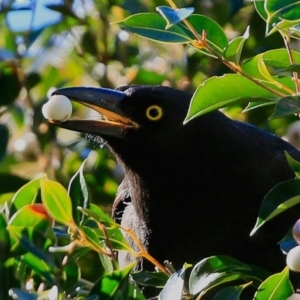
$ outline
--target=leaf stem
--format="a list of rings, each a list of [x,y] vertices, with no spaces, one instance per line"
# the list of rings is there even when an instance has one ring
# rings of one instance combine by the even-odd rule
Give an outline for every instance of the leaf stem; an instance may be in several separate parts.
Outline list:
[[[292,65],[295,63],[292,51],[290,45],[290,38],[289,40],[288,36],[282,34],[283,39],[286,47],[290,62],[291,66]],[[300,90],[300,84],[298,74],[297,72],[293,72],[293,77],[295,82],[296,92],[299,96]]]
[[[133,253],[131,254],[137,257],[143,257],[149,261],[153,264],[161,271],[167,275],[170,276],[171,274],[167,268],[166,268],[161,264],[152,256],[147,252],[145,248],[140,241],[133,231],[131,229],[127,229],[122,227],[120,228],[127,233],[132,239],[136,244],[140,250],[139,252],[134,251],[130,252]]]
[[[286,95],[293,94],[293,91],[288,88],[282,85],[282,89],[287,91],[289,94],[284,94],[277,90],[267,86],[259,80],[249,75],[242,70],[241,67],[227,60],[226,60],[220,55],[207,43],[205,30],[201,33],[203,34],[201,36],[187,19],[182,20],[184,23],[193,34],[195,36],[196,40],[196,41],[191,43],[193,46],[199,49],[204,48],[212,54],[225,65],[230,69],[236,73],[240,74],[261,87],[282,98],[288,96]],[[167,3],[174,9],[178,9],[178,8],[175,3],[171,0],[166,0]],[[300,91],[299,84],[298,80],[296,80],[297,89],[297,93],[299,88]],[[294,78],[297,79],[299,78],[297,77]],[[289,53],[291,54],[291,50]]]

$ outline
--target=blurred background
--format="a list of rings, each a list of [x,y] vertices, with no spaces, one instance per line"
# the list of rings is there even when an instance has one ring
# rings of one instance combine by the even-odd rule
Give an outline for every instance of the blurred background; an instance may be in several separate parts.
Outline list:
[[[162,0],[149,1],[143,0],[44,0],[20,1],[1,0],[0,5],[0,205],[11,199],[14,192],[29,180],[44,172],[52,179],[57,180],[67,187],[69,180],[78,169],[84,159],[89,157],[85,168],[85,176],[94,203],[98,203],[109,211],[110,205],[114,198],[118,184],[122,179],[122,172],[107,149],[99,149],[99,145],[85,139],[84,135],[50,126],[42,116],[41,108],[55,88],[71,86],[89,86],[115,88],[123,85],[140,84],[162,84],[192,92],[208,77],[223,74],[230,71],[219,62],[183,45],[175,44],[163,44],[144,39],[122,29],[117,22],[135,13],[144,12],[155,12],[155,7],[168,4]],[[243,34],[247,26],[250,25],[250,37],[246,42],[243,57],[248,58],[262,51],[283,46],[282,38],[276,33],[265,39],[265,24],[256,13],[252,3],[239,0],[208,0],[188,1],[176,0],[177,7],[195,6],[195,13],[203,14],[212,18],[222,26],[230,39]],[[283,137],[290,123],[298,119],[296,116],[268,121],[272,108],[262,108],[242,114],[243,106],[234,106],[225,110],[226,114],[236,119],[249,122]],[[85,108],[74,106],[74,118],[93,118],[93,113]]]

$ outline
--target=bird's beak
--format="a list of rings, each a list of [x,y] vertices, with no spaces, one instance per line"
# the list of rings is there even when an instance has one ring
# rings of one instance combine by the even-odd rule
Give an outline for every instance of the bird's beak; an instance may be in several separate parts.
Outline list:
[[[89,107],[102,115],[104,119],[90,120],[68,120],[64,122],[61,122],[53,120],[49,120],[49,122],[59,127],[75,131],[100,135],[104,135],[121,137],[127,129],[137,128],[139,126],[127,117],[121,107],[121,101],[127,96],[123,92],[115,90],[103,88],[81,87],[73,87],[71,88],[64,88],[56,90],[52,95],[64,95],[72,101],[75,101]]]

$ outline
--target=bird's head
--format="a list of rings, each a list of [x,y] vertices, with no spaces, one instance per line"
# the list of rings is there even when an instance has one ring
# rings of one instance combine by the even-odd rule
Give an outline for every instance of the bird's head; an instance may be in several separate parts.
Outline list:
[[[189,105],[191,98],[191,94],[174,89],[162,86],[126,86],[115,90],[100,88],[78,87],[58,89],[52,95],[62,95],[72,100],[87,106],[100,113],[104,119],[88,120],[69,120],[62,122],[50,120],[50,123],[63,128],[71,130],[99,136],[106,141],[115,154],[123,160],[133,159],[138,160],[138,156],[143,156],[143,161],[147,156],[150,160],[155,155],[164,155],[173,151],[177,148],[182,140],[181,135],[187,134],[185,131],[189,126],[183,124]]]

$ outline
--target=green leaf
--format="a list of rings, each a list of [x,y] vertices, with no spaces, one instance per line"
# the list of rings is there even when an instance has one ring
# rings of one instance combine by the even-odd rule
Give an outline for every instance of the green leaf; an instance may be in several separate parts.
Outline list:
[[[295,72],[299,73],[300,71],[300,64],[293,64],[285,68],[277,70],[276,73],[291,72]]]
[[[243,108],[243,113],[254,109],[267,106],[271,106],[271,105],[273,106],[277,104],[274,102],[249,102],[246,108],[244,110]]]
[[[291,167],[295,174],[298,179],[300,179],[300,162],[296,161],[292,156],[288,155],[290,154],[286,151],[284,152],[290,167]]]
[[[124,250],[130,252],[132,252],[133,251],[131,246],[130,246],[119,228],[114,228],[110,227],[112,228],[106,228],[106,234],[101,230],[97,228],[92,229],[96,232],[96,233],[99,239],[104,240],[106,240],[107,236],[109,238],[109,242],[111,246],[114,250]]]
[[[135,282],[140,285],[149,286],[163,287],[166,283],[169,278],[165,273],[161,272],[152,272],[145,270],[141,270],[141,271],[134,273],[132,273],[132,276]]]
[[[158,6],[156,9],[166,21],[167,23],[166,27],[165,28],[167,29],[176,24],[180,22],[185,19],[193,13],[195,9],[192,7],[183,8],[179,9],[174,9],[170,7],[166,6]]]
[[[21,187],[15,194],[12,200],[12,202],[11,215],[21,208],[26,205],[35,203],[36,198],[38,194],[40,186],[40,178],[36,178]]]
[[[289,55],[286,49],[277,49],[271,50],[259,54],[255,56],[244,61],[242,65],[242,69],[247,75],[264,81],[268,81],[276,85],[280,88],[280,81],[279,83],[276,77],[272,77],[271,73],[274,69],[276,70],[272,73],[277,73],[276,69],[281,69],[286,68],[290,66],[290,60]],[[296,63],[300,63],[300,53],[296,51],[292,51],[293,58]],[[294,82],[293,86],[289,86],[293,91],[295,83]]]
[[[225,48],[223,54],[224,58],[235,63],[235,64],[239,65],[240,61],[240,59],[243,47],[246,40],[249,36],[249,26],[248,26],[243,36],[237,37],[230,41],[228,45]]]
[[[32,253],[30,252],[28,252],[23,255],[23,259],[36,273],[41,275],[42,276],[47,280],[49,284],[53,285],[55,283],[54,271],[47,263],[36,256]]]
[[[266,20],[268,16],[266,11],[265,8],[265,1],[259,0],[254,0],[254,5],[257,12],[261,17],[264,20]]]
[[[194,34],[183,24],[179,23],[174,25],[167,30],[165,29],[166,23],[164,19],[160,15],[152,13],[142,13],[133,15],[118,23],[132,32],[149,39],[165,43],[190,43],[195,40]],[[202,15],[195,14],[187,18],[190,23],[201,36],[204,30],[205,31],[208,44],[217,52],[222,55],[224,47],[228,45],[228,40],[222,28],[215,22],[211,19]],[[204,53],[208,54],[206,50],[200,49]]]
[[[159,295],[159,299],[164,300],[180,300],[182,296],[182,292],[184,287],[184,280],[185,276],[186,266],[184,265],[182,269],[179,271],[171,275],[163,289],[160,293]]]
[[[300,1],[294,0],[288,0],[284,1],[265,1],[265,11],[267,15],[267,19],[266,21],[267,25],[266,34],[270,35],[271,34],[279,30],[279,31],[283,30],[287,30],[292,26],[300,23],[300,11],[299,7]]]
[[[109,256],[104,254],[100,252],[99,253],[99,257],[104,270],[106,273],[110,273],[114,271],[114,265],[113,260]],[[104,244],[106,242],[102,241],[99,242]],[[101,274],[100,271],[99,274]]]
[[[299,113],[300,111],[300,97],[298,96],[290,96],[282,98],[276,103],[275,109],[273,113],[269,118],[269,119],[273,119],[282,117],[296,113]]]
[[[222,283],[233,281],[238,279],[247,277],[246,273],[243,276],[243,272],[248,272],[252,269],[250,267],[230,257],[226,256],[212,256],[204,259],[195,265],[191,273],[189,283],[189,290],[192,295],[196,295],[200,293],[200,296],[204,294],[210,289]]]
[[[291,66],[291,64],[288,51],[285,49],[273,49],[275,50],[271,50],[264,52],[263,57],[263,59],[266,65],[275,68],[287,68]],[[294,50],[290,53],[292,54],[294,63],[299,64],[300,64],[300,52]]]
[[[10,235],[11,254],[12,256],[21,254],[24,252],[24,248],[20,245],[20,240],[25,234],[30,241],[34,241],[35,237],[35,232],[46,233],[49,238],[51,237],[51,221],[44,208],[43,204],[33,204],[31,205],[26,205],[21,208],[9,219],[7,229]]]
[[[74,226],[74,221],[72,215],[72,205],[71,200],[66,190],[60,183],[44,178],[43,177],[40,181],[42,201],[48,213],[52,218],[58,222],[67,226]]]
[[[105,213],[100,207],[96,205],[91,203],[90,205],[90,209],[80,208],[80,210],[88,216],[96,221],[96,222],[101,223],[107,226],[118,227],[120,227],[120,225],[118,224]]]
[[[275,274],[266,279],[260,286],[257,292],[255,293],[254,298],[257,300],[264,300],[269,299],[267,300],[287,299],[292,293],[293,295],[293,288],[289,279],[289,272],[287,266],[281,273]]]
[[[240,296],[243,290],[250,285],[251,285],[251,282],[245,284],[237,286],[231,286],[223,288],[220,292],[219,291],[213,299],[214,300],[222,300],[226,299],[235,300],[240,300]]]
[[[117,23],[134,33],[144,37],[150,39],[165,43],[187,43],[191,41],[191,39],[184,30],[177,26],[173,26],[167,30],[165,29],[166,23],[164,19],[159,15],[155,13],[141,13],[132,15],[124,20]]]
[[[44,261],[48,266],[54,268],[55,266],[54,262],[48,254],[48,253],[49,252],[44,249],[39,249],[37,245],[36,239],[33,241],[31,241],[27,238],[22,236],[19,241],[20,241],[20,243],[26,250],[27,254],[29,252],[39,259]],[[38,235],[40,245],[43,240],[46,242],[44,237],[40,234],[36,234],[37,237]]]
[[[90,291],[89,295],[98,295],[101,300],[116,299],[128,299],[129,287],[129,276],[131,271],[135,265],[135,263],[131,263],[122,270],[117,270],[111,273],[107,274],[103,276],[98,280]]]
[[[73,287],[77,284],[80,279],[81,272],[79,267],[77,263],[73,261],[71,264],[68,260],[68,263],[65,265],[64,266],[63,270],[65,279],[63,283],[63,289],[66,290],[67,290]]]
[[[83,226],[82,229],[88,242],[93,245],[95,249],[97,249],[101,250],[101,249],[105,250],[105,244],[103,247],[100,243],[99,237],[98,236],[94,229],[91,228],[86,226]]]
[[[90,201],[90,197],[88,189],[83,173],[84,166],[86,161],[84,161],[81,165],[79,169],[76,173],[71,179],[69,183],[68,192],[69,195],[72,200],[72,215],[74,220],[77,225],[84,221],[84,217],[82,213],[78,210],[78,206],[84,208],[89,208]]]
[[[252,102],[264,99],[265,102],[276,101],[278,96],[240,75],[236,74],[226,74],[220,77],[211,77],[198,87],[192,98],[188,113],[184,123],[186,123],[196,117],[212,111],[238,103],[248,101]],[[293,84],[291,78],[282,78],[277,80],[280,82]]]
[[[291,179],[280,183],[277,185],[267,194],[263,200],[262,204],[259,211],[259,215],[255,225],[250,235],[252,235],[265,223],[286,210],[299,203],[300,203],[300,179]]]
[[[9,225],[18,227],[32,227],[40,230],[41,231],[45,231],[51,221],[45,209],[43,204],[29,204],[24,206],[17,210],[15,214],[9,219],[8,224]]]

